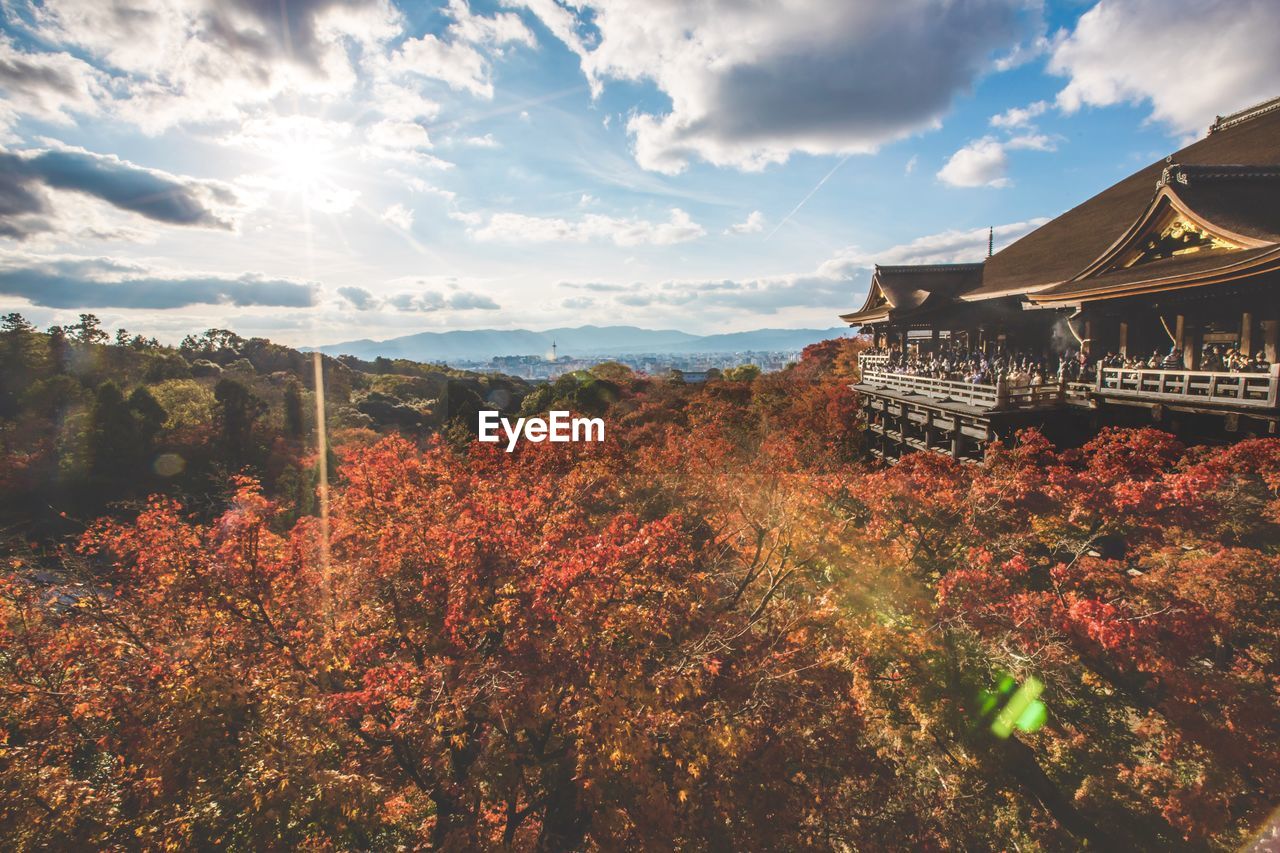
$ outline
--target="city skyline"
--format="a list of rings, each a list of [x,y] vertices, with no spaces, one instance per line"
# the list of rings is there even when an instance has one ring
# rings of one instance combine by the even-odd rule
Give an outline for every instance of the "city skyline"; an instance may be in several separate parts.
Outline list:
[[[1190,4],[1035,2],[780,4],[589,2],[570,7],[547,0],[403,7],[387,3],[107,2],[0,3],[0,309],[20,311],[42,326],[92,311],[106,323],[170,341],[213,325],[301,346],[435,330],[623,323],[704,334],[770,328],[827,327],[865,295],[870,264],[980,260],[992,226],[996,249],[1205,131],[1212,118],[1280,93],[1279,8],[1265,2],[1222,3],[1212,32],[1197,24]]]

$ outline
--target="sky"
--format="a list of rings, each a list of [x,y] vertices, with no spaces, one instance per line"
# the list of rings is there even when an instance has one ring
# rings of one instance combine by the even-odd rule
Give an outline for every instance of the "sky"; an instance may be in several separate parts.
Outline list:
[[[0,312],[19,311],[42,327],[94,312],[105,325],[171,341],[213,326],[300,346],[438,330],[622,324],[708,333],[766,328],[829,328],[862,303],[872,264],[979,261],[993,227],[997,248],[1203,133],[1215,117],[1280,94],[1280,4],[1272,0],[895,0],[455,0],[396,4],[386,0],[0,0]]]

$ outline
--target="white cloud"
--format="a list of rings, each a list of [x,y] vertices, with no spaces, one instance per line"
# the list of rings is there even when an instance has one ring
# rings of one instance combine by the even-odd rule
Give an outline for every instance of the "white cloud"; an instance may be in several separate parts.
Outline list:
[[[765,217],[761,211],[756,210],[751,212],[743,222],[734,224],[727,229],[726,233],[739,234],[758,233],[764,230],[765,222]]]
[[[91,65],[65,52],[29,53],[18,50],[9,38],[0,34],[0,90],[8,110],[58,124],[71,124],[74,114],[93,114],[99,112],[99,100],[106,97],[105,76]]]
[[[745,3],[740,0],[707,0],[696,5],[676,0],[583,0],[568,7],[550,0],[511,0],[529,8],[579,58],[584,73],[597,96],[606,80],[650,81],[671,99],[670,113],[636,113],[627,121],[636,159],[644,168],[677,174],[695,157],[722,166],[756,170],[786,160],[793,151],[821,154],[869,152],[888,141],[937,125],[956,93],[967,90],[997,52],[1007,52],[1038,23],[1038,8],[1021,0],[976,0],[962,4],[940,0],[905,0],[895,3],[794,0],[784,3]]]
[[[978,187],[983,186],[999,188],[1010,186],[1013,182],[1007,177],[1008,163],[1007,150],[1056,151],[1056,140],[1044,134],[1029,132],[1014,136],[1002,141],[990,136],[971,141],[953,154],[937,174],[937,178],[947,185],[958,187]]]
[[[118,73],[122,93],[112,102],[113,111],[147,131],[158,132],[181,122],[238,119],[244,107],[266,104],[286,93],[325,98],[350,90],[357,80],[352,54],[379,45],[397,34],[403,19],[388,0],[342,3],[331,0],[307,0],[282,7],[273,3],[227,3],[214,0],[48,0],[31,8],[31,21],[39,40],[73,48]]]
[[[364,287],[350,286],[339,287],[335,291],[345,303],[359,311],[371,311],[386,308],[399,312],[428,313],[450,311],[499,310],[499,304],[489,295],[467,288],[463,282],[451,277],[401,277],[386,283],[387,289],[408,288],[380,297]]]
[[[380,218],[384,221],[389,223],[405,231],[411,230],[413,225],[414,217],[413,211],[402,204],[396,203],[384,210]]]
[[[696,239],[705,235],[705,229],[680,208],[673,208],[667,221],[654,221],[635,218],[622,218],[596,214],[588,214],[577,220],[510,213],[498,213],[491,215],[483,226],[470,228],[471,235],[479,241],[510,242],[570,242],[609,241],[619,246],[656,245],[670,245]]]
[[[500,147],[500,143],[495,139],[492,133],[487,133],[482,136],[475,136],[469,137],[463,140],[463,144],[471,147],[492,149]]]
[[[744,279],[674,279],[656,283],[560,282],[561,287],[589,292],[593,297],[571,297],[576,308],[599,304],[605,300],[631,308],[688,310],[688,306],[696,305],[700,312],[706,309],[771,314],[794,308],[830,309],[832,316],[858,303],[857,286],[865,284],[872,264],[929,264],[980,261],[986,254],[989,229],[952,230],[926,236],[873,253],[851,247],[836,253],[809,272]],[[994,226],[994,238],[997,251],[1047,221],[1042,218]]]
[[[924,236],[876,253],[871,258],[872,262],[886,265],[901,264],[929,264],[973,262],[981,260],[986,256],[989,232],[986,227],[971,229],[955,229]],[[992,228],[996,252],[1047,222],[1048,218],[1040,217],[1028,220],[997,225]],[[865,261],[868,256],[859,256]]]
[[[1002,187],[1009,186],[1011,182],[1006,176],[1008,160],[1004,144],[990,136],[972,141],[954,153],[937,174],[938,179],[953,187]]]
[[[391,62],[396,71],[409,72],[442,81],[455,90],[464,91],[485,99],[493,98],[490,56],[501,52],[504,45],[515,43],[531,47],[537,45],[533,35],[515,14],[503,13],[488,17],[473,14],[464,0],[450,0],[447,12],[454,20],[442,36],[428,33],[420,37],[406,40]]]
[[[912,155],[905,165],[904,170],[904,175],[910,175],[914,172],[919,160],[918,155]]]
[[[1055,139],[1046,135],[1037,133],[1028,133],[1013,137],[1006,141],[1006,148],[1013,149],[1032,150],[1050,152],[1055,151],[1057,146]]]
[[[1080,17],[1073,32],[1060,40],[1052,52],[1048,70],[1070,78],[1057,97],[1057,105],[1069,114],[1085,106],[1150,103],[1153,117],[1178,133],[1203,133],[1216,115],[1228,113],[1280,94],[1280,4],[1272,0],[1103,0]]]
[[[233,230],[244,199],[228,184],[150,169],[112,155],[104,155],[71,146],[57,145],[47,148],[9,152],[0,147],[0,236],[21,239],[43,234],[83,233],[87,236],[123,236],[118,230],[101,226],[99,217],[85,214],[86,202],[97,205],[101,211],[130,215],[163,225]]]
[[[1021,108],[1013,107],[1000,114],[991,117],[989,122],[992,127],[1003,129],[1012,129],[1029,127],[1033,119],[1043,114],[1048,106],[1047,102],[1040,100]]]

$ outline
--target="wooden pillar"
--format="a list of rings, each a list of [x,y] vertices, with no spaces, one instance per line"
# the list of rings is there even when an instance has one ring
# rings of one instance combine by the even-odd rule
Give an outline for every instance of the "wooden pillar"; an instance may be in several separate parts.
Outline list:
[[[955,423],[955,428],[952,433],[951,444],[951,455],[953,459],[960,459],[963,452],[963,445],[964,437],[959,428],[959,424]]]
[[[1083,342],[1081,345],[1081,350],[1087,357],[1095,348],[1092,346],[1094,334],[1094,323],[1092,319],[1086,318],[1084,322],[1084,327]]]
[[[1128,357],[1128,322],[1120,321],[1118,331],[1118,354],[1122,357]]]
[[[1277,350],[1280,343],[1280,320],[1273,319],[1262,321],[1264,348],[1264,354],[1267,361],[1273,365],[1280,361],[1277,357]]]
[[[1239,342],[1239,350],[1247,357],[1253,355],[1253,319],[1252,314],[1245,311],[1242,315]]]
[[[1180,314],[1176,316],[1175,322],[1173,348],[1179,351],[1184,351],[1185,316]]]
[[[1199,342],[1203,333],[1200,325],[1195,323],[1184,324],[1183,331],[1183,343],[1182,352],[1184,367],[1189,370],[1196,370],[1199,366],[1200,347]]]

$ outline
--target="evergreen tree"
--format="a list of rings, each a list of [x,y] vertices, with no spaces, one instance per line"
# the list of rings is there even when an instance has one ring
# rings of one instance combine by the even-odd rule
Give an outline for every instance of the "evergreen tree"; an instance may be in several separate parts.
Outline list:
[[[144,451],[143,439],[130,407],[115,382],[106,381],[97,388],[91,411],[91,418],[87,441],[89,477],[97,485],[114,489],[137,478]]]
[[[266,404],[242,384],[233,379],[221,379],[214,390],[221,441],[229,463],[238,468],[250,461],[253,444],[253,430],[255,422],[266,410]]]
[[[154,447],[154,441],[167,419],[167,413],[147,388],[140,386],[134,390],[129,399],[128,406],[135,419],[147,456]]]
[[[107,344],[110,340],[109,335],[101,329],[101,321],[95,314],[81,314],[77,323],[66,328],[78,344]]]
[[[301,439],[305,433],[304,410],[301,385],[296,381],[291,381],[286,387],[283,400],[284,412],[284,423],[286,434],[295,439]]]

